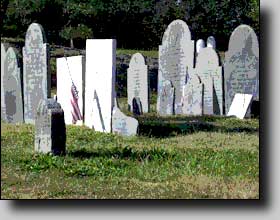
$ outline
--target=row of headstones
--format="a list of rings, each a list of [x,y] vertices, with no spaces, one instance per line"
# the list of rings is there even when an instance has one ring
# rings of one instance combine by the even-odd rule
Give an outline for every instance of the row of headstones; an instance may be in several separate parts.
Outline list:
[[[204,48],[201,40],[197,41],[198,51],[197,57],[195,57],[194,42],[191,38],[191,33],[186,23],[181,20],[174,20],[167,28],[163,36],[162,43],[159,47],[158,93],[157,106],[157,110],[160,115],[185,114],[186,115],[200,115],[205,114],[210,115],[215,114],[220,115],[232,113],[230,107],[236,94],[243,94],[243,102],[245,102],[245,95],[250,95],[255,100],[259,100],[259,49],[257,37],[253,29],[247,25],[239,25],[233,32],[230,38],[228,51],[225,54],[225,60],[223,66],[219,66],[219,58],[215,50],[215,42],[212,37],[208,39],[209,47]]]
[[[138,121],[123,114],[117,106],[115,88],[116,56],[116,41],[112,39],[105,40],[93,39],[86,40],[86,64],[84,56],[79,56],[57,59],[57,94],[56,98],[64,111],[66,124],[76,124],[80,119],[80,124],[83,124],[98,131],[119,133],[123,135],[129,135],[136,134],[138,126]],[[22,76],[19,61],[14,48],[9,48],[6,54],[4,46],[1,42],[1,119],[11,123],[22,123],[22,122],[35,124],[35,120],[37,116],[43,117],[45,115],[40,113],[39,103],[50,98],[50,72],[48,71],[49,55],[48,46],[43,29],[39,24],[34,23],[29,26],[26,34],[25,43],[23,50],[23,78]],[[47,127],[43,123],[41,127]],[[50,120],[42,120],[45,121],[50,123]]]

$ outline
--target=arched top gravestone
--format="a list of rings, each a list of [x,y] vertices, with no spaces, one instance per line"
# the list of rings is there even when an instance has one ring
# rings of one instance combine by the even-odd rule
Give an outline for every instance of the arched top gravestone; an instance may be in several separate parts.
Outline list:
[[[18,58],[18,53],[15,48],[10,47],[6,52],[6,56],[4,62],[3,83],[3,87],[5,107],[5,112],[6,116],[5,120],[10,123],[22,123],[23,121],[23,104],[22,95],[21,70]]]
[[[196,53],[198,54],[202,48],[205,48],[205,43],[203,39],[199,39],[198,41],[197,39],[196,46]]]
[[[250,26],[246,25],[240,25],[232,33],[230,38],[228,50],[225,54],[224,70],[225,86],[225,100],[226,114],[228,111],[234,96],[237,93],[247,94],[251,94],[255,100],[259,100],[259,48],[258,39],[254,31]]]
[[[136,53],[134,54],[133,54],[130,61],[129,66],[140,66],[145,65],[145,60],[144,56],[140,53]]]
[[[202,53],[199,53],[196,59],[196,68],[197,66],[203,68],[217,67],[219,64],[219,58],[215,50],[211,48],[208,47],[201,49]]]
[[[50,96],[50,75],[48,71],[48,61],[49,57],[48,52],[48,46],[46,42],[46,38],[42,26],[36,23],[32,23],[29,27],[26,33],[25,41],[25,45],[23,48],[23,70],[24,104],[24,118],[26,123],[35,123],[35,119],[36,109],[41,99],[45,99]]]
[[[207,47],[212,47],[210,48],[216,49],[216,42],[214,37],[213,36],[209,36],[207,39]]]

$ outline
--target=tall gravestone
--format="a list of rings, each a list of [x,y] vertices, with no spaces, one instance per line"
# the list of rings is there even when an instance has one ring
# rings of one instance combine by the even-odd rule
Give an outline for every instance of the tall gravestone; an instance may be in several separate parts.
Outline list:
[[[131,112],[132,110],[133,112],[133,98],[139,98],[141,103],[143,112],[147,113],[149,109],[148,90],[148,69],[146,64],[145,66],[145,60],[141,53],[135,53],[131,58],[127,72],[127,88],[128,104]]]
[[[196,62],[195,73],[199,76],[201,80],[204,85],[204,91],[203,110],[203,114],[214,114],[223,115],[223,87],[222,68],[219,64],[219,58],[216,52],[213,48],[207,47],[202,49],[200,53],[198,54]]]
[[[70,57],[56,58],[57,68],[57,100],[61,105],[61,106],[64,111],[65,123],[69,125],[70,124],[82,124],[83,120],[84,104],[84,88],[85,66],[85,61],[84,56],[74,56]]]
[[[214,37],[213,36],[209,36],[207,39],[207,47],[210,47],[214,49],[215,51],[216,47],[216,41]]]
[[[257,37],[254,31],[250,26],[246,25],[240,25],[235,29],[231,35],[229,42],[228,50],[225,54],[224,71],[224,77],[225,99],[225,108],[227,113],[232,102],[233,98],[236,93],[249,94],[253,95],[253,100],[259,100],[259,46]]]
[[[187,82],[187,78],[192,74],[194,62],[194,42],[191,38],[191,33],[187,25],[184,21],[180,20],[175,20],[169,24],[163,36],[162,43],[159,47],[159,59],[158,82],[158,89],[157,108],[157,112],[162,115],[178,114],[182,114],[183,98],[183,88]],[[170,98],[164,99],[162,96],[166,94],[171,94],[174,89],[174,99]],[[170,106],[172,107],[172,111],[170,111]]]
[[[1,119],[5,121],[6,119],[6,113],[5,102],[4,91],[3,84],[4,86],[3,79],[4,74],[5,76],[4,71],[4,63],[6,55],[7,46],[3,43],[1,43]]]
[[[114,103],[115,91],[115,83],[116,61],[116,40],[112,39],[88,39],[86,42],[86,64],[85,87],[85,117],[84,121],[85,125],[98,131],[111,133],[112,129],[111,127],[112,119],[112,111]]]
[[[50,96],[50,75],[48,69],[49,59],[48,50],[48,46],[42,26],[36,23],[32,23],[29,27],[26,33],[25,41],[25,45],[23,48],[23,74],[24,108],[24,119],[26,123],[30,123],[34,124],[35,122],[36,109],[41,99],[45,99]]]
[[[203,39],[199,39],[198,41],[197,39],[196,46],[196,53],[198,54],[202,48],[205,48],[205,43]]]
[[[22,88],[22,84],[21,69],[20,64],[18,58],[17,52],[14,48],[10,47],[7,51],[6,56],[4,62],[3,81],[3,85],[5,112],[6,118],[5,116],[5,121],[9,122],[10,123],[23,123],[23,105]]]

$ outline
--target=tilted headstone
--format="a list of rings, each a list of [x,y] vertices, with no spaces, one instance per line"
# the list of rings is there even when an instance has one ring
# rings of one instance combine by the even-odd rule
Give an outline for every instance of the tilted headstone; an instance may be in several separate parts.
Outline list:
[[[1,119],[5,121],[6,121],[6,113],[5,102],[4,91],[3,84],[4,86],[3,79],[4,74],[5,76],[4,71],[4,63],[6,55],[6,50],[8,49],[6,45],[3,43],[1,43]]]
[[[84,87],[83,82],[84,84],[85,70],[85,60],[83,56],[74,56],[70,57],[56,58],[57,68],[57,100],[61,105],[64,111],[65,122],[67,125],[72,124],[81,124],[83,120],[84,102],[83,104],[84,96]]]
[[[196,53],[198,54],[202,48],[205,48],[205,43],[203,39],[199,39],[198,41],[197,39],[196,46]]]
[[[25,45],[23,48],[23,80],[24,102],[24,119],[26,123],[30,123],[34,124],[35,121],[36,109],[41,99],[45,99],[50,97],[50,74],[48,70],[49,59],[48,50],[48,46],[42,26],[36,23],[32,23],[29,27],[26,33],[25,41]]]
[[[133,98],[139,98],[141,102],[143,110],[143,112],[147,113],[149,109],[148,96],[148,69],[146,64],[145,66],[145,62],[144,58],[141,53],[135,53],[131,58],[129,65],[129,67],[127,70],[127,88],[128,104],[131,111],[133,110],[132,106],[132,102]]]
[[[214,49],[215,51],[216,47],[216,42],[214,37],[213,36],[209,36],[207,39],[207,47],[210,47]]]
[[[250,94],[244,94],[236,93],[232,102],[230,106],[229,111],[227,114],[227,116],[235,116],[240,119],[244,119],[245,116],[249,116],[250,108],[249,108],[252,102],[252,97],[254,97]]]
[[[161,82],[159,82],[159,88],[161,91],[160,95],[158,95],[157,107],[159,115],[170,115],[174,114],[174,92],[175,88],[173,87],[171,82],[169,80],[165,80]]]
[[[183,114],[190,115],[202,115],[203,111],[203,85],[201,82],[201,81],[197,75],[193,75],[189,80],[187,85],[186,85],[184,89],[183,106]]]
[[[66,129],[64,119],[64,113],[62,108],[60,104],[53,99],[52,98],[48,99],[40,100],[37,110],[35,121],[35,152],[46,153],[52,153],[56,155],[65,154],[66,150]]]
[[[230,37],[228,50],[225,54],[224,71],[225,104],[226,112],[228,112],[229,108],[234,96],[236,93],[249,94],[253,94],[253,100],[259,100],[259,46],[257,37],[254,31],[250,26],[246,25],[239,25],[233,32]]]
[[[86,42],[86,64],[85,87],[85,117],[84,121],[85,125],[98,131],[111,133],[111,129],[112,117],[112,112],[115,94],[115,83],[116,61],[116,40],[110,39],[88,39]]]
[[[5,106],[5,114],[6,116],[5,121],[9,122],[10,123],[23,123],[23,105],[22,88],[22,84],[21,69],[16,49],[10,47],[7,51],[5,60],[4,60],[3,83],[4,100]]]
[[[213,48],[207,47],[202,49],[200,53],[198,54],[196,62],[195,73],[199,76],[201,80],[204,85],[204,109],[203,114],[214,114],[223,115],[223,87],[222,68],[219,64],[219,58],[216,52]]]
[[[194,42],[191,38],[191,33],[187,25],[184,21],[180,20],[175,20],[168,26],[163,36],[162,43],[159,47],[159,59],[158,82],[158,87],[157,112],[166,114],[172,114],[172,112],[176,114],[181,114],[182,112],[183,89],[187,81],[188,76],[192,74],[194,63]],[[161,97],[165,91],[166,81],[170,81],[172,86],[174,89],[174,102],[167,103],[161,101],[167,101]],[[171,105],[173,105],[173,111],[169,111],[164,110]]]

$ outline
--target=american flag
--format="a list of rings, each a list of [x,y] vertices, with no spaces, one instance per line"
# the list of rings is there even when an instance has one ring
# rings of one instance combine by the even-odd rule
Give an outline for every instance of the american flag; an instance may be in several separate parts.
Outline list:
[[[80,111],[78,103],[78,92],[76,87],[72,81],[71,92],[72,95],[70,100],[72,107],[71,113],[72,115],[72,123],[75,124],[76,124],[77,120],[82,120],[83,118]]]

